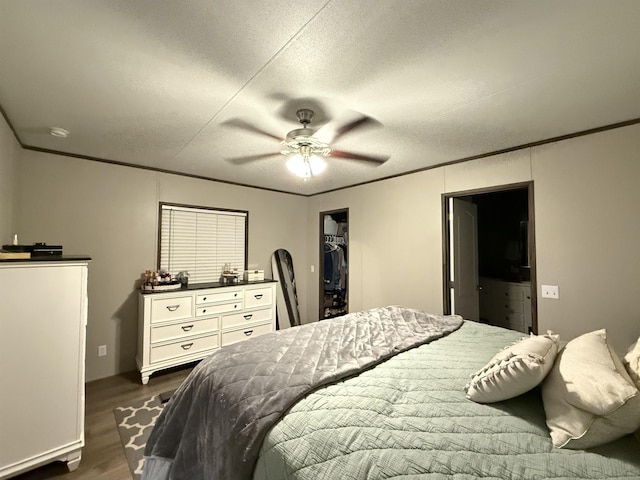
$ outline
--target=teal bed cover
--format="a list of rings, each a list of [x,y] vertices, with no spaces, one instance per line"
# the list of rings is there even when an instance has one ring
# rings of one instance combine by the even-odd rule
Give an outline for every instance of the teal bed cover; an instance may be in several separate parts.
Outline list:
[[[539,389],[507,401],[486,405],[474,403],[466,398],[464,388],[472,373],[480,369],[498,351],[522,337],[521,333],[468,321],[460,329],[443,338],[402,353],[363,373],[315,391],[296,403],[269,432],[263,444],[254,473],[254,480],[358,480],[401,479],[405,480],[466,479],[640,479],[640,441],[632,435],[589,451],[559,449],[552,447]]]

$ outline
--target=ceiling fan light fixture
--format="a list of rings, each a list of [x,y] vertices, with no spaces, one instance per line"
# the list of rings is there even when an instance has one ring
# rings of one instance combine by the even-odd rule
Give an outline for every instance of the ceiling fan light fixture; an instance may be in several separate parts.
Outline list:
[[[315,176],[321,173],[325,170],[326,166],[324,159],[316,155],[309,155],[295,154],[286,163],[288,169],[297,176],[306,179]]]
[[[331,147],[327,144],[316,138],[306,134],[304,130],[307,130],[313,134],[314,130],[302,129],[298,129],[288,133],[286,140],[283,142],[282,151],[284,153],[299,153],[304,154],[305,150],[317,155],[326,156],[331,153]]]

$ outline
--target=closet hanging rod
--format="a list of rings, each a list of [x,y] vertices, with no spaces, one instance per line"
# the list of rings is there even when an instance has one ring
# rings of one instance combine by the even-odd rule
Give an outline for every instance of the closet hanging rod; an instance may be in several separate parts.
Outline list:
[[[344,245],[346,243],[344,237],[339,235],[328,234],[324,234],[324,239],[325,243],[330,243],[340,245],[340,244]]]

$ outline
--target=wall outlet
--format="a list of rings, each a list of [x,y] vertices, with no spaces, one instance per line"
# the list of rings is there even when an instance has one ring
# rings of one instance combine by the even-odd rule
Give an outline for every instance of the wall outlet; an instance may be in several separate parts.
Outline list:
[[[98,348],[98,355],[99,357],[103,357],[107,355],[107,346],[105,345],[100,345]]]
[[[559,299],[559,286],[542,285],[541,288],[542,297],[544,298]]]
[[[310,268],[311,273],[314,273],[315,269],[315,266],[313,265],[311,265]]]

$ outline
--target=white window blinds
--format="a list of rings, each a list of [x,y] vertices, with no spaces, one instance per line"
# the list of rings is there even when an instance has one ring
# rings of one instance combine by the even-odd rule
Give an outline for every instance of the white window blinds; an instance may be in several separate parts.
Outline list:
[[[160,268],[174,275],[182,271],[189,272],[189,283],[203,283],[219,281],[225,264],[230,264],[232,268],[242,272],[245,268],[246,232],[247,212],[217,210],[161,204],[160,247]]]

